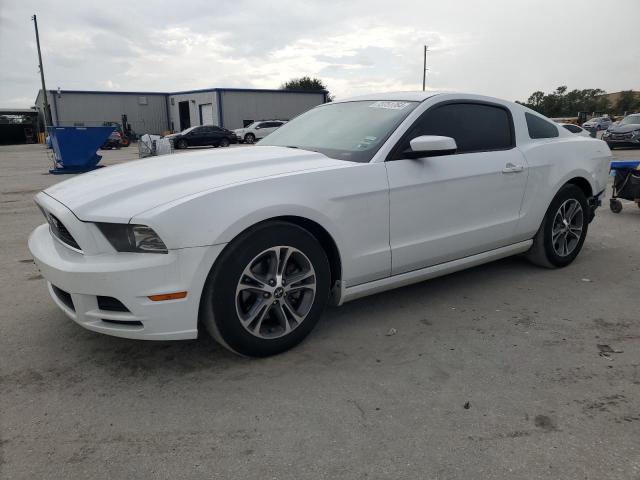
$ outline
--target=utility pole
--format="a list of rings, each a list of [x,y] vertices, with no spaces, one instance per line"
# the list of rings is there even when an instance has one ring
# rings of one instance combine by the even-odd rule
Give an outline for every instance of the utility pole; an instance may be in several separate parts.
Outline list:
[[[43,94],[44,105],[45,128],[53,125],[51,111],[47,96],[47,92],[45,84],[45,80],[43,67],[38,28],[36,15],[35,14],[31,17],[34,22],[37,47],[42,88]]]
[[[426,85],[426,73],[427,69],[426,64],[426,59],[427,55],[428,47],[426,44],[424,47],[423,72],[423,77],[422,90],[425,91]]]

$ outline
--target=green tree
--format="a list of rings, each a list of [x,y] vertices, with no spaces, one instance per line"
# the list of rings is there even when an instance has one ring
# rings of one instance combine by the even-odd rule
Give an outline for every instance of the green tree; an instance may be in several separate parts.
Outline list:
[[[631,90],[623,91],[617,101],[615,106],[616,112],[622,114],[626,112],[629,113],[640,110],[640,94]]]
[[[316,78],[312,78],[308,76],[302,76],[304,77],[295,78],[288,81],[281,85],[281,89],[292,90],[307,90],[314,91],[323,90],[327,91],[327,100],[330,101],[334,98],[328,93],[328,89],[324,83],[320,79]]]
[[[568,87],[563,85],[556,88],[556,90],[547,94],[541,91],[537,91],[531,94],[526,103],[518,102],[549,117],[575,116],[579,111],[608,113],[610,109],[603,89],[592,89],[574,90],[568,91]]]

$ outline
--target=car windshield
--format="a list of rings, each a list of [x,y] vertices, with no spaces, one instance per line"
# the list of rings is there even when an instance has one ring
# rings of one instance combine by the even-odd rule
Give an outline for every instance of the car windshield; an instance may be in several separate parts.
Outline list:
[[[382,145],[397,127],[418,104],[418,102],[404,101],[355,101],[349,102],[324,104],[308,111],[283,125],[259,142],[259,145],[291,147],[315,151],[336,159],[360,162],[369,162]]]
[[[191,127],[186,129],[181,132],[181,134],[186,134],[192,131],[197,128],[199,127],[197,126],[193,126],[195,127]]]
[[[588,122],[592,122],[597,123],[602,119],[598,117],[595,117],[590,119],[589,118]]]
[[[620,125],[636,124],[640,124],[640,115],[629,115],[624,118],[620,123]]]

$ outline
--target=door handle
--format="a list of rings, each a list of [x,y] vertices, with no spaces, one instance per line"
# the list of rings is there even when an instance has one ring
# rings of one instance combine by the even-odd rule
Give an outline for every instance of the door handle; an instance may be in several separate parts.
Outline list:
[[[515,173],[522,172],[524,169],[523,165],[516,165],[510,162],[508,162],[502,170],[502,173]]]

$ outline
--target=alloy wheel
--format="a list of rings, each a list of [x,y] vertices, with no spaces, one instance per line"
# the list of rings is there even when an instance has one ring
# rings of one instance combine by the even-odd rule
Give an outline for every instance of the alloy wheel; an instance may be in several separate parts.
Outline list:
[[[581,204],[575,199],[567,199],[558,209],[554,217],[552,232],[552,244],[555,252],[561,257],[569,256],[577,247],[581,238],[584,226],[584,213]]]
[[[302,251],[290,246],[275,246],[262,252],[252,259],[243,271],[236,288],[236,312],[243,327],[254,336],[264,339],[272,339],[285,336],[298,327],[307,317],[313,305],[316,292],[316,275],[312,263]]]

